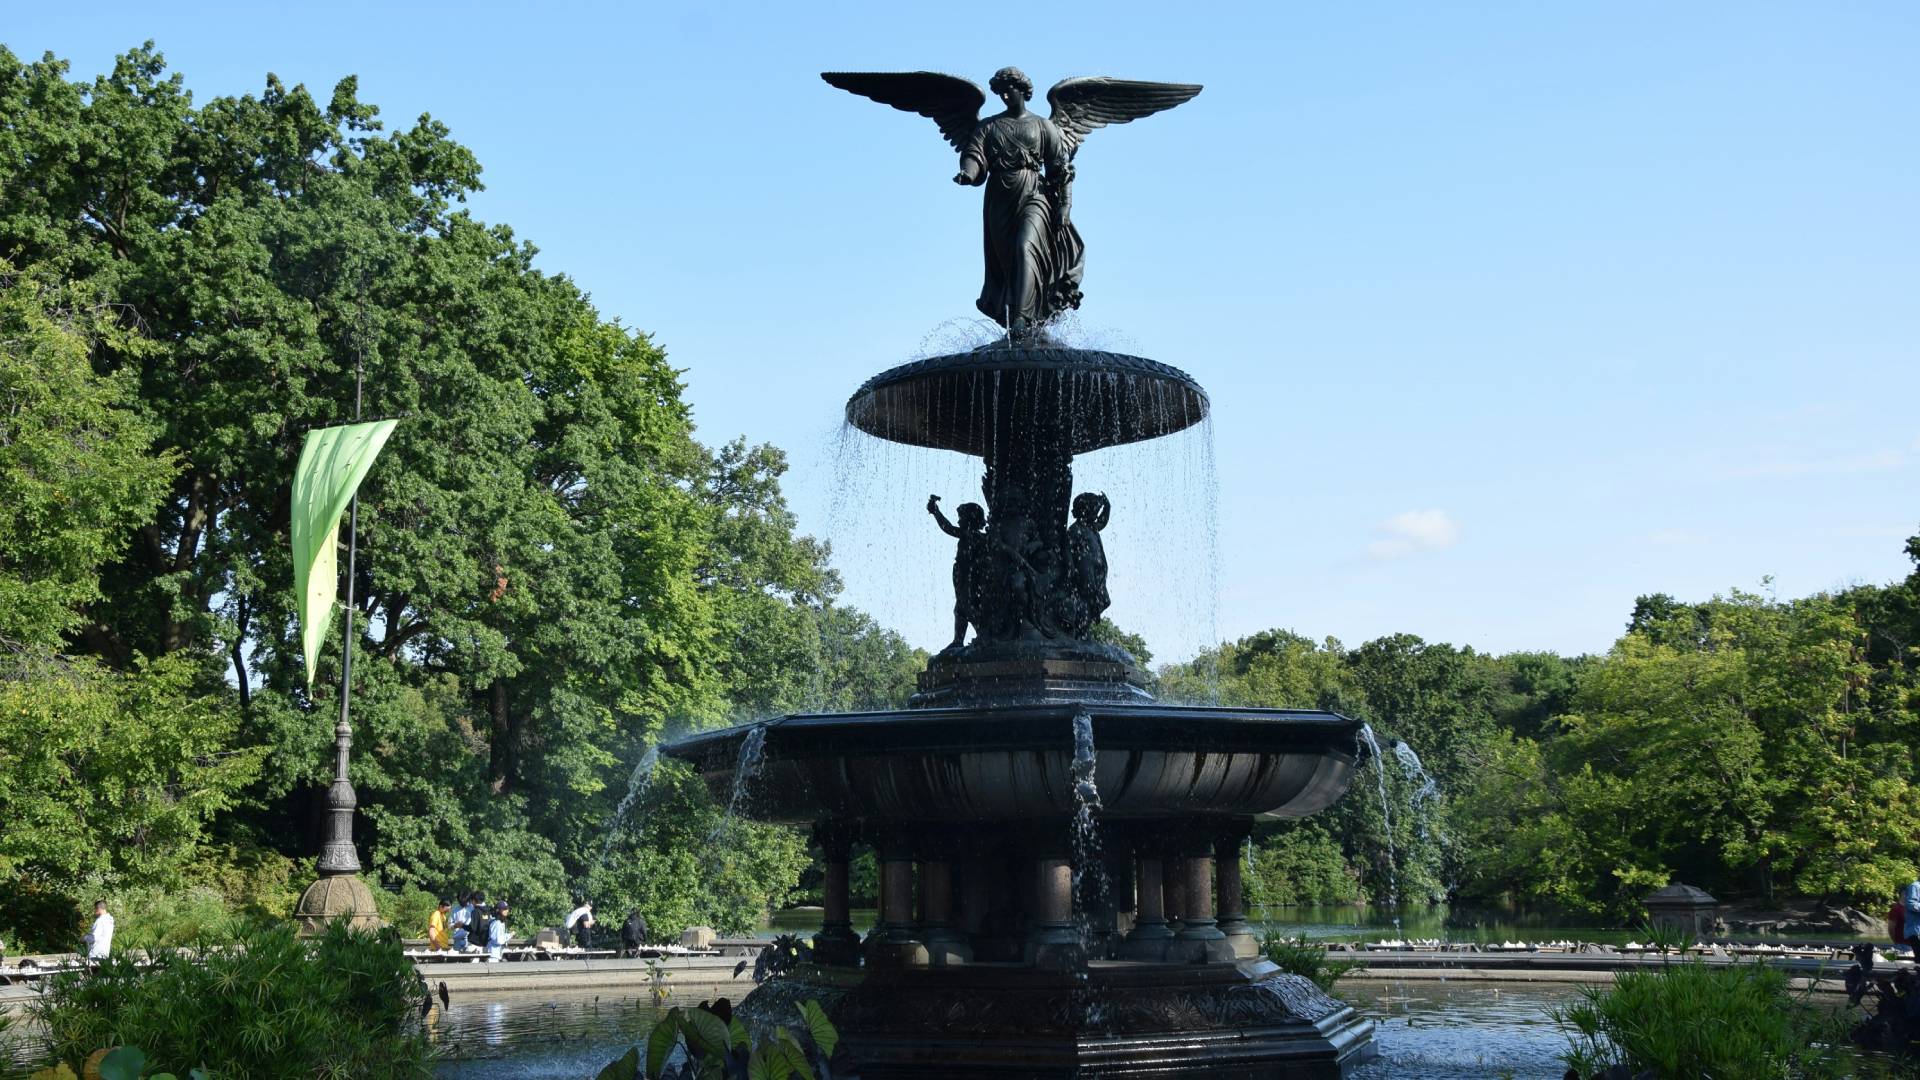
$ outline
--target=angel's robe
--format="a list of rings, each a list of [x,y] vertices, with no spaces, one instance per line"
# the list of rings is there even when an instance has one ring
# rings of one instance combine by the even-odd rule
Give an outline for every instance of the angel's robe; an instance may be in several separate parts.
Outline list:
[[[1017,117],[1001,115],[979,122],[962,149],[963,168],[969,161],[984,179],[983,229],[985,273],[977,308],[1002,325],[1031,327],[1064,310],[1080,306],[1084,246],[1068,215],[1068,146],[1060,130],[1048,119],[1029,113]]]

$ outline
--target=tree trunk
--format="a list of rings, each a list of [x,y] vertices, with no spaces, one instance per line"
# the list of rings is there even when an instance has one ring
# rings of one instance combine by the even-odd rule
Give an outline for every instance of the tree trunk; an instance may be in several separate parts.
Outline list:
[[[251,701],[250,678],[245,656],[246,637],[250,621],[250,613],[247,596],[243,594],[236,599],[236,631],[230,647],[232,661],[235,671],[243,724],[251,719],[250,707]]]
[[[507,793],[513,785],[518,764],[518,726],[514,721],[509,704],[508,686],[503,679],[498,679],[492,684],[489,705],[491,728],[489,767],[490,790],[497,795]]]

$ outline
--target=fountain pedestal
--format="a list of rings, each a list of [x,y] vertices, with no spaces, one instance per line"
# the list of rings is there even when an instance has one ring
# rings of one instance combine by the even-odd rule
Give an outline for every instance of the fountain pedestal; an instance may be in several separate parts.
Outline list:
[[[1257,957],[1242,908],[1238,855],[1218,838],[1247,836],[1255,819],[1308,816],[1344,794],[1358,755],[1356,721],[1324,711],[1169,706],[1154,702],[1131,656],[1087,638],[1105,605],[1104,496],[1078,503],[1071,488],[1073,455],[1180,431],[1207,415],[1206,395],[1182,372],[1137,357],[1005,343],[904,366],[872,379],[847,405],[851,423],[881,438],[979,455],[987,510],[974,505],[941,526],[957,538],[956,605],[975,639],[933,657],[907,710],[796,716],[693,736],[665,748],[725,792],[741,759],[759,762],[750,813],[763,821],[814,825],[826,868],[826,916],[813,963],[755,989],[735,1009],[747,1025],[792,1025],[801,1002],[815,1000],[834,1023],[862,1079],[1338,1077],[1371,1054],[1371,1023],[1311,984]],[[846,868],[852,842],[872,843],[882,864],[879,924],[856,949],[846,917]]]

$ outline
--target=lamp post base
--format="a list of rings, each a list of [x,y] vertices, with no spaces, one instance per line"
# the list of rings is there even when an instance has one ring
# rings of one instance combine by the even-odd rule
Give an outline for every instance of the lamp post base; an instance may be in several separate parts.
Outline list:
[[[311,936],[322,931],[329,922],[344,921],[354,929],[370,930],[385,925],[378,914],[371,888],[356,874],[322,875],[304,890],[296,905],[293,916],[301,936]]]

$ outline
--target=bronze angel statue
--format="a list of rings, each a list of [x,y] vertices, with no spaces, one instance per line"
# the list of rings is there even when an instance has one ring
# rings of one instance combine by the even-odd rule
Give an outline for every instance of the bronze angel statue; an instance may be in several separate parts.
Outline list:
[[[1005,104],[1005,111],[983,119],[979,115],[987,97],[976,84],[957,76],[928,72],[892,73],[822,73],[828,84],[934,120],[945,138],[960,154],[959,184],[986,187],[983,215],[985,274],[977,308],[1016,335],[1022,337],[1062,311],[1080,306],[1084,248],[1070,217],[1073,159],[1080,144],[1091,131],[1147,116],[1189,101],[1202,86],[1090,77],[1066,78],[1047,92],[1052,114],[1044,119],[1028,109],[1034,85],[1020,69],[1007,66],[994,74],[988,88]]]

